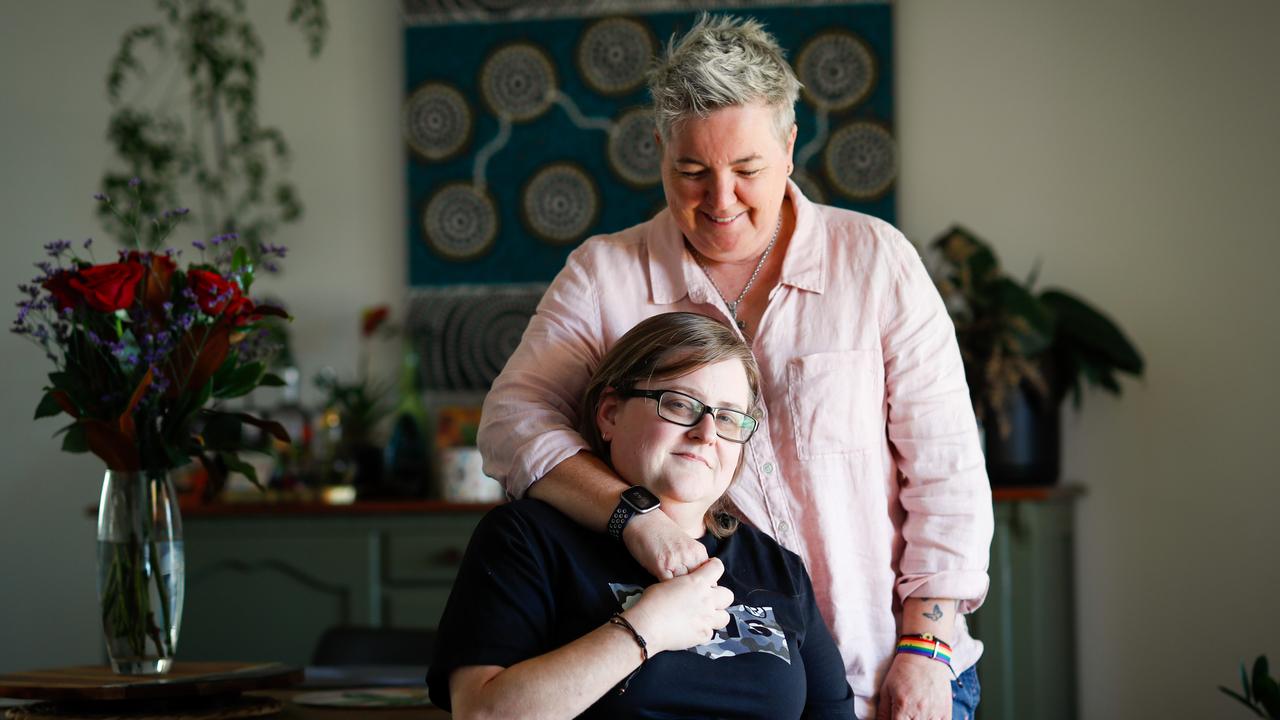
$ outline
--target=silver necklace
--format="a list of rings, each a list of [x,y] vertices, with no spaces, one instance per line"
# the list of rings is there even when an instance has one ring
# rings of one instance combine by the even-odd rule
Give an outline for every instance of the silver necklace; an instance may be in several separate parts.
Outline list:
[[[772,237],[758,261],[748,281],[735,300],[729,301],[712,277],[701,253],[691,246],[695,260],[717,293],[725,303],[732,319],[741,330],[746,331],[746,322],[737,318],[737,309],[753,285],[776,242],[780,230],[782,219],[782,213],[780,212]]]

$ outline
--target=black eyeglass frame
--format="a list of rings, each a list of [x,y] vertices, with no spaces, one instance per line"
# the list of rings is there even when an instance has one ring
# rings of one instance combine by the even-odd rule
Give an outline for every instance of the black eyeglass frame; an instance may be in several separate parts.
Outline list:
[[[644,389],[632,388],[625,390],[620,390],[619,395],[630,398],[643,398],[655,400],[655,411],[660,419],[684,427],[695,427],[705,415],[711,414],[714,422],[716,413],[720,411],[738,414],[751,421],[751,429],[742,440],[726,437],[717,430],[716,435],[723,440],[740,444],[747,443],[759,427],[759,421],[748,413],[731,408],[720,408],[711,406],[695,397],[681,391],[666,389]],[[669,418],[662,414],[662,396],[666,394],[674,394],[686,398],[702,407],[702,410],[692,422],[683,422]]]

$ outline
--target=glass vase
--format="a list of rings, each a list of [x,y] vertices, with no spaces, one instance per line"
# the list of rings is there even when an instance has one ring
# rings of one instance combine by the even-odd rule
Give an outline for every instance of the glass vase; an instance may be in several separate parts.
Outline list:
[[[123,675],[157,674],[167,672],[173,663],[183,608],[185,566],[181,521],[177,499],[168,472],[124,472],[108,470],[104,479],[98,515],[98,571],[97,584],[104,637],[113,671]]]

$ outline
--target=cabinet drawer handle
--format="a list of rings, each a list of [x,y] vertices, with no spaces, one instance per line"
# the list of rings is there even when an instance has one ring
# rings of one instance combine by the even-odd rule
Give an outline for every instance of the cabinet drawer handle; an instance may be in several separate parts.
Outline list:
[[[438,552],[434,557],[434,564],[438,565],[455,566],[459,565],[463,556],[463,552],[458,547],[449,547]]]

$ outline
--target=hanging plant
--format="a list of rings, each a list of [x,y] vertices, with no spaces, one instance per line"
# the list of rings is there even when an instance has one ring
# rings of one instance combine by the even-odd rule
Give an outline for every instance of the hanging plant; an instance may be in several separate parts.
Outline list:
[[[157,0],[161,21],[139,25],[126,32],[108,70],[106,88],[112,109],[107,135],[119,161],[104,174],[101,184],[108,195],[124,196],[127,190],[135,192],[142,216],[158,216],[164,208],[177,206],[179,196],[199,198],[192,217],[202,224],[206,235],[235,234],[252,261],[271,273],[276,270],[267,241],[280,224],[296,222],[304,210],[293,185],[282,177],[291,153],[281,130],[260,124],[258,117],[258,65],[264,55],[262,41],[247,18],[244,0]],[[288,20],[301,30],[313,58],[321,52],[328,27],[323,0],[291,0]],[[133,233],[107,208],[99,206],[98,215],[105,229],[123,244],[134,245]],[[141,245],[148,250],[158,250],[164,233],[159,225],[144,229]],[[128,186],[132,178],[142,178],[141,188]]]

